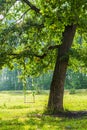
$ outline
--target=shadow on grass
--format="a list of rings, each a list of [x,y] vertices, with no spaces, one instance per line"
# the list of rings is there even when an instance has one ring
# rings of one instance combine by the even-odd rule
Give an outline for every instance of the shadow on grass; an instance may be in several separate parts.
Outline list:
[[[16,119],[4,120],[0,120],[0,130],[42,130],[46,128],[46,130],[49,130],[49,126],[53,128],[55,124],[55,127],[59,127],[55,121],[52,121],[54,120],[49,117],[50,116],[46,117],[48,116],[44,116],[30,115],[32,116],[24,117],[17,117]]]
[[[40,114],[39,111],[36,110],[35,112],[28,113],[27,116],[21,117],[20,116],[18,117],[13,118],[15,119],[11,118],[13,119],[8,119],[6,120],[0,119],[0,130],[50,130],[48,129],[55,130],[63,130],[64,128],[64,130],[68,129],[66,130],[71,129],[71,130],[74,129],[72,130],[79,129],[80,127],[82,128],[83,122],[85,125],[87,122],[87,120],[83,117],[85,116],[87,116],[86,113],[87,115],[87,111],[71,112],[67,112],[54,115],[50,115]],[[80,118],[78,121],[76,117],[77,117],[77,113],[81,116],[78,116],[78,117],[82,117],[84,118]],[[71,116],[71,114],[74,114],[74,116]],[[86,129],[87,125],[86,126],[84,125]],[[82,129],[80,129],[82,130],[84,129]]]
[[[59,112],[55,114],[49,114],[49,111],[48,114],[46,110],[46,113],[40,114],[39,115],[40,111],[38,110],[33,112],[32,112],[26,115],[29,117],[31,116],[32,117],[40,117],[38,118],[45,116],[58,117],[62,117],[60,118],[64,117],[65,118],[70,118],[68,119],[73,118],[78,118],[87,117],[87,110],[81,111],[68,111],[68,110],[63,112]]]
[[[78,118],[87,117],[87,111],[65,111],[63,112],[59,112],[55,114],[50,114],[51,115],[49,116],[58,117],[71,118]],[[50,115],[48,114],[46,114],[46,115]]]
[[[6,120],[4,120],[0,119],[0,130],[22,130],[24,125],[23,123],[18,121],[18,119]]]

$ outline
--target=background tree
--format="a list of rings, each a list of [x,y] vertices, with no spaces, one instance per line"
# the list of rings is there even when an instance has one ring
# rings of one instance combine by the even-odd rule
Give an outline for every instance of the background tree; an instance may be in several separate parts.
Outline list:
[[[50,92],[48,104],[48,109],[56,113],[59,111],[64,111],[63,104],[64,84],[66,75],[66,71],[69,63],[70,64],[71,64],[73,60],[72,60],[76,53],[78,55],[76,59],[80,60],[79,61],[83,60],[82,65],[85,67],[87,64],[87,62],[85,62],[87,52],[85,51],[84,46],[78,50],[76,49],[80,47],[75,48],[75,45],[72,46],[73,41],[76,31],[79,33],[83,33],[85,37],[86,33],[87,25],[86,23],[87,19],[86,11],[87,5],[87,0],[81,0],[83,1],[75,0],[66,0],[68,1],[62,0],[57,1],[55,0],[45,0],[47,1],[39,0],[32,1],[26,0],[16,1],[7,0],[9,1],[1,1],[0,4],[2,7],[0,10],[2,17],[3,15],[3,20],[1,17],[0,25],[1,23],[0,30],[0,40],[1,54],[0,52],[1,68],[6,62],[11,68],[12,66],[12,59],[14,63],[18,62],[22,70],[26,70],[26,74],[31,75],[37,75],[42,72],[45,71],[49,69],[53,69],[54,67],[54,71],[50,89]],[[84,52],[84,55],[81,55],[82,51]],[[87,48],[87,46],[85,43],[85,48]],[[25,68],[22,66],[25,64]]]

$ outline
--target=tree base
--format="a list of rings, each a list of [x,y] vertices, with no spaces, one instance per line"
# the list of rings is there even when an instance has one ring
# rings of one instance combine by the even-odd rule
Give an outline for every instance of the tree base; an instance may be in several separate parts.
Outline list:
[[[44,112],[46,114],[53,115],[61,113],[65,112],[64,111],[64,109],[63,108],[59,109],[47,108],[46,108]]]

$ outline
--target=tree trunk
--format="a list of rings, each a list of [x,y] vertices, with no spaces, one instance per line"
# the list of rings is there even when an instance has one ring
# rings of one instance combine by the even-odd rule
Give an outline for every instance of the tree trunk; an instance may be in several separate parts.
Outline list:
[[[63,34],[62,43],[59,47],[58,49],[58,53],[57,57],[54,71],[52,80],[50,88],[50,92],[48,104],[48,110],[49,110],[54,113],[56,113],[60,111],[63,111],[64,110],[63,106],[63,102],[64,88],[64,84],[66,75],[67,65],[68,67],[69,55],[69,50],[71,47],[74,37],[76,30],[76,25],[69,25],[67,26],[66,26]]]

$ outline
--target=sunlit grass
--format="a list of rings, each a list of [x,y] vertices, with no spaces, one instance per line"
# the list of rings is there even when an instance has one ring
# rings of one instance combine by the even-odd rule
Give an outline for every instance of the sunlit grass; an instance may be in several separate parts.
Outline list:
[[[48,98],[48,94],[36,95],[35,96],[35,103],[24,103],[24,98],[23,93],[7,92],[1,92],[0,95],[0,130],[50,130],[86,130],[87,128],[87,117],[85,117],[78,119],[73,119],[75,118],[70,119],[62,117],[57,117],[47,116],[41,115],[46,107]],[[65,110],[73,110],[71,111],[78,110],[87,110],[87,91],[80,91],[75,94],[71,95],[67,91],[64,96],[64,106]],[[28,95],[27,96],[27,101],[29,102],[33,102],[32,95],[30,94]]]
[[[87,110],[87,94],[82,93],[84,94],[80,93],[82,94],[75,93],[77,94],[69,95],[71,94],[66,94],[64,97],[64,105],[65,109],[72,110]]]

